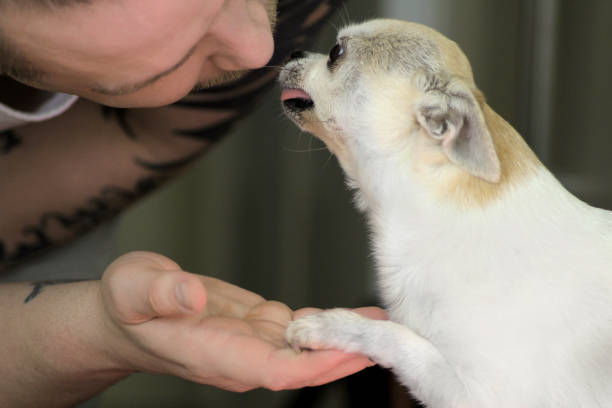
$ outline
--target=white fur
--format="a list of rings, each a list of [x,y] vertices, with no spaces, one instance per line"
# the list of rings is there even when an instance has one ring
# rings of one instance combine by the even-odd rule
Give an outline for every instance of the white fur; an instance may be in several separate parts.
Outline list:
[[[612,407],[612,213],[586,205],[568,193],[544,167],[539,167],[530,175],[508,186],[496,199],[483,205],[463,206],[441,200],[405,160],[429,142],[413,130],[411,140],[391,134],[404,126],[391,110],[406,110],[408,102],[385,103],[361,85],[341,96],[347,103],[332,102],[320,80],[327,77],[318,59],[308,66],[303,86],[323,108],[315,113],[323,120],[333,120],[344,153],[338,155],[351,183],[358,189],[358,205],[366,211],[372,234],[381,294],[392,321],[373,321],[346,310],[334,309],[294,321],[287,330],[288,342],[302,347],[319,348],[331,347],[364,353],[383,366],[392,368],[402,383],[430,408],[573,408]],[[435,166],[428,170],[443,178],[446,168]]]

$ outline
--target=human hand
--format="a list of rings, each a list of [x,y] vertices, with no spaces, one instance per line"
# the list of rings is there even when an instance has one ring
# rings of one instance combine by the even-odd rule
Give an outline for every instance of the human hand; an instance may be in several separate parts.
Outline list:
[[[109,318],[110,326],[121,340],[113,345],[120,360],[132,370],[175,375],[198,383],[207,384],[234,391],[244,391],[260,387],[276,390],[291,389],[323,384],[351,374],[373,364],[367,357],[332,350],[295,353],[285,342],[284,333],[289,321],[316,310],[305,309],[295,312],[282,303],[266,300],[256,294],[217,279],[187,273],[171,260],[160,255],[144,252],[134,252],[121,257],[108,267],[102,279],[101,299]],[[356,311],[371,318],[385,319],[385,313],[379,308],[363,308]]]

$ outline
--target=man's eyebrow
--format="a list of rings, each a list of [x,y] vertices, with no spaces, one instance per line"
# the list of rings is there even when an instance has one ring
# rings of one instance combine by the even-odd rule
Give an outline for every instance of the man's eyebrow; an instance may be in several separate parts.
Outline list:
[[[191,57],[199,44],[195,44],[187,53],[185,56],[174,65],[168,69],[149,78],[142,81],[130,84],[126,84],[110,89],[99,86],[95,86],[89,89],[96,93],[111,96],[119,96],[129,94],[137,91],[153,83],[177,70],[179,68]]]

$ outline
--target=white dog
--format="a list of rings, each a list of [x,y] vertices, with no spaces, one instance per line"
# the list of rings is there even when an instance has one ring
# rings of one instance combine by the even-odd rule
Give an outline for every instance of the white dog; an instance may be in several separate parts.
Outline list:
[[[380,289],[392,321],[370,320],[349,311],[334,309],[294,321],[287,330],[287,341],[300,348],[333,348],[363,353],[381,365],[392,368],[403,384],[428,407],[538,408],[553,407],[612,407],[612,213],[586,205],[566,191],[530,150],[516,131],[489,107],[475,85],[469,62],[456,44],[435,31],[417,24],[390,20],[375,20],[343,29],[329,56],[296,52],[280,74],[284,111],[297,125],[321,138],[338,158],[351,187],[355,189],[357,206],[366,213],[372,235]]]

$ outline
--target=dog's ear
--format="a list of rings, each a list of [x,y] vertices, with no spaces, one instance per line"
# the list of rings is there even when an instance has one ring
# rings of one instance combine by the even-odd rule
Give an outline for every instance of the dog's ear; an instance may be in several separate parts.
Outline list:
[[[466,82],[458,78],[443,78],[439,76],[420,74],[415,79],[415,86],[422,92],[422,97],[416,102],[416,120],[429,137],[440,140],[443,152],[451,162],[473,175],[494,183],[499,182],[501,175],[500,164],[491,135],[485,121],[480,105],[476,99],[472,90]]]

